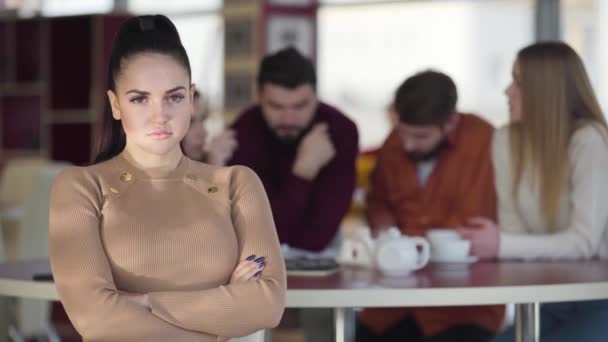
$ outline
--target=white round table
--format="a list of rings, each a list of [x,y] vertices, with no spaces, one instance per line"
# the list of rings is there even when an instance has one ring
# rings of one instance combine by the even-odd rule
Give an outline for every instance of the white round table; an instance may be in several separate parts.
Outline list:
[[[386,277],[373,270],[346,268],[332,275],[321,277],[288,277],[287,308],[331,308],[335,309],[336,341],[345,341],[345,311],[350,308],[485,305],[516,303],[517,341],[534,342],[539,341],[538,309],[539,303],[608,299],[608,261],[587,261],[569,262],[521,262],[477,263],[469,266],[455,265],[431,265],[411,275],[402,277]],[[54,285],[48,281],[32,281],[33,274],[50,274],[49,260],[43,259],[14,263],[0,264],[0,296],[59,300]]]

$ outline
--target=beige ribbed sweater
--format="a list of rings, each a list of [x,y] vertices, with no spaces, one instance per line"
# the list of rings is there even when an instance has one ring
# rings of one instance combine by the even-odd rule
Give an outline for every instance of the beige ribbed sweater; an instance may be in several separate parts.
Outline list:
[[[284,309],[286,281],[285,269],[269,203],[261,183],[252,170],[242,167],[219,168],[196,162],[184,157],[174,171],[138,170],[124,152],[111,160],[88,167],[67,169],[58,176],[53,186],[50,213],[50,246],[51,264],[58,293],[72,322],[86,341],[215,341],[218,336],[237,337],[277,325]],[[253,254],[266,257],[266,266],[259,280],[233,285],[227,284],[237,263]],[[126,299],[119,291],[150,295],[151,311]]]

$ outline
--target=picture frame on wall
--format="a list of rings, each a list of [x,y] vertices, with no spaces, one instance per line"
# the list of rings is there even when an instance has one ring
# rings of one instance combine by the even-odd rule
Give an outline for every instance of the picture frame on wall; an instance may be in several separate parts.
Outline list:
[[[233,71],[235,72],[230,72],[225,75],[224,93],[225,95],[225,107],[229,109],[240,109],[251,104],[253,100],[254,86],[254,77],[252,73],[248,72],[241,72]]]
[[[272,53],[288,46],[293,46],[306,56],[313,59],[315,52],[314,48],[315,44],[315,25],[314,18],[310,16],[298,15],[274,14],[268,17],[267,23],[266,38],[267,52]]]
[[[249,57],[252,53],[254,49],[254,45],[255,23],[253,19],[245,18],[233,18],[225,21],[225,52],[228,57]]]

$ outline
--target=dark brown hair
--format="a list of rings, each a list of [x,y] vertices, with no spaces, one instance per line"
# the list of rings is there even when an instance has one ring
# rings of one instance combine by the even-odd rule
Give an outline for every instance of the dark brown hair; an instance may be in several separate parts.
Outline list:
[[[263,58],[257,80],[258,88],[261,89],[266,83],[270,83],[290,89],[294,89],[300,86],[307,84],[311,85],[316,90],[316,73],[313,63],[296,49],[290,46],[274,53]]]
[[[130,18],[123,23],[114,40],[109,62],[107,78],[107,89],[115,91],[115,82],[121,71],[122,66],[126,59],[138,54],[148,52],[165,54],[174,58],[187,69],[188,74],[191,79],[191,69],[187,54],[182,44],[177,30],[173,23],[166,17],[162,15],[147,15]],[[113,118],[110,104],[108,99],[100,124],[95,146],[93,163],[99,163],[112,158],[117,155],[124,149],[126,142],[126,137],[120,121]]]
[[[454,113],[457,101],[457,92],[455,84],[450,77],[442,73],[430,70],[427,70],[416,74],[405,80],[396,91],[394,107],[399,116],[400,122],[415,125],[444,125]]]

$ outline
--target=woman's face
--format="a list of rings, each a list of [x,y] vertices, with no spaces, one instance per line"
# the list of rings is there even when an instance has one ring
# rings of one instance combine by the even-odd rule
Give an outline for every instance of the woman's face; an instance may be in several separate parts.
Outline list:
[[[112,107],[113,117],[121,122],[126,135],[126,149],[134,157],[166,156],[172,153],[181,153],[179,144],[187,131],[192,113],[192,96],[195,88],[191,84],[186,68],[173,57],[158,53],[141,53],[130,57],[122,63],[120,72],[115,81],[116,87],[115,92],[108,89],[108,96]]]
[[[520,85],[521,76],[520,75],[520,68],[518,60],[516,60],[513,65],[512,70],[512,80],[508,87],[506,88],[505,93],[508,99],[509,109],[511,122],[515,122],[521,120],[522,116],[522,97]]]

